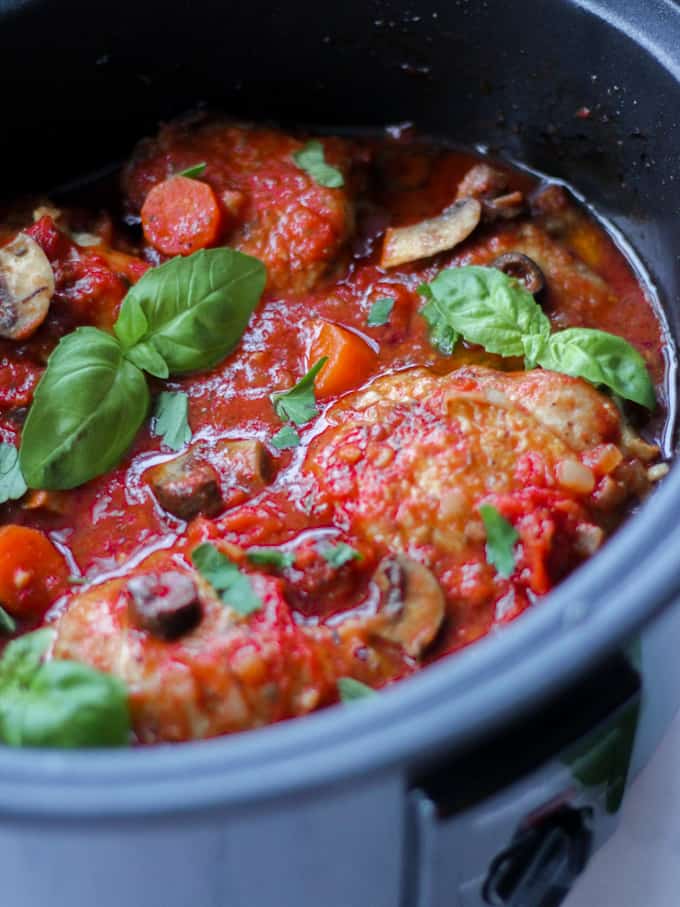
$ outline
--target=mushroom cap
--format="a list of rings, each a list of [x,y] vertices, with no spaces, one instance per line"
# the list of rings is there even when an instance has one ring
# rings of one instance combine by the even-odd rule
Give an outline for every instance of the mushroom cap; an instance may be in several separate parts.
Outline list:
[[[0,250],[0,336],[14,340],[22,340],[34,333],[46,317],[55,288],[55,279],[49,260],[37,242],[25,233],[19,233],[13,241]]]

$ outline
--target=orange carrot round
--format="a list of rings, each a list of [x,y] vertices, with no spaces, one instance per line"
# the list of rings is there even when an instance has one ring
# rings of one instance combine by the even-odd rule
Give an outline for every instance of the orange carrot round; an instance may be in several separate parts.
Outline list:
[[[67,590],[69,572],[67,564],[43,531],[18,525],[6,525],[0,529],[0,603],[11,616],[22,618],[36,618],[42,616],[55,599]]]
[[[214,245],[219,239],[222,227],[222,213],[217,199],[211,187],[206,182],[181,176],[174,176],[154,186],[148,194],[141,211],[142,225],[145,237],[158,251],[169,256],[191,254],[201,249]]]
[[[329,359],[315,380],[316,394],[320,397],[336,395],[357,387],[370,377],[377,364],[377,353],[362,337],[350,330],[329,322],[322,321],[311,345],[309,358],[312,363],[325,356]]]

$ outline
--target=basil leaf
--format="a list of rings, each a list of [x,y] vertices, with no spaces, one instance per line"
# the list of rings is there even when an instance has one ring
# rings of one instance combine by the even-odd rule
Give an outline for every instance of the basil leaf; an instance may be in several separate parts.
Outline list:
[[[199,572],[218,593],[223,601],[240,614],[246,616],[262,608],[262,601],[254,591],[249,577],[240,571],[237,565],[232,562],[212,544],[207,542],[200,545],[192,551],[191,558],[194,565]]]
[[[20,452],[21,469],[28,487],[43,489],[66,489],[76,487],[116,466],[132,442],[148,411],[149,393],[143,373],[123,357],[121,349],[115,338],[94,327],[81,327],[62,339],[49,357],[47,368],[40,381],[24,427]]]
[[[54,636],[52,630],[40,630],[9,643],[0,660],[0,740],[11,746],[43,746],[62,747],[119,746],[128,743],[130,727],[126,688],[120,680],[86,665],[66,660],[41,661]]]
[[[196,178],[202,176],[207,166],[206,162],[202,162],[184,169],[174,174],[177,176],[182,176],[188,178]]]
[[[167,363],[150,342],[143,342],[137,344],[125,352],[125,358],[141,369],[154,376],[161,379],[167,379],[170,373]]]
[[[20,498],[25,494],[27,487],[19,463],[19,455],[17,449],[13,444],[5,443],[0,443],[0,503]]]
[[[150,270],[128,291],[113,329],[130,359],[139,354],[133,349],[140,344],[149,344],[165,363],[172,374],[213,367],[233,349],[243,333],[264,289],[266,274],[264,266],[259,260],[228,248],[217,248],[198,252],[186,257],[178,257]],[[144,352],[145,358],[150,361],[149,353]]]
[[[338,568],[353,560],[361,559],[360,553],[345,543],[340,542],[336,545],[324,544],[317,545],[319,552],[330,566]]]
[[[246,550],[246,556],[253,564],[260,565],[269,565],[283,569],[292,566],[295,561],[295,555],[291,552],[284,551],[278,548],[272,547],[253,547]]]
[[[376,300],[372,305],[368,313],[367,324],[370,327],[380,326],[384,325],[388,322],[395,303],[394,299],[387,297]]]
[[[328,357],[322,357],[290,390],[283,392],[278,392],[271,395],[271,399],[276,413],[282,420],[289,420],[298,424],[303,424],[307,422],[318,414],[314,390],[314,382],[317,375],[326,363]]]
[[[343,703],[348,703],[364,699],[377,697],[378,693],[375,690],[363,683],[350,677],[340,677],[337,682],[337,686],[340,698]]]
[[[271,443],[275,448],[283,450],[297,447],[302,442],[298,433],[292,426],[283,426],[271,439]]]
[[[16,622],[8,612],[0,605],[0,634],[6,635],[10,635],[16,632]]]
[[[549,336],[551,327],[549,320],[531,295],[520,283],[497,269],[474,266],[444,269],[428,286],[434,306],[426,306],[426,317],[431,324],[433,320],[440,334],[446,328],[463,336],[467,341],[482,346],[486,351],[504,356],[522,356],[524,352],[523,337],[527,335]]]
[[[656,403],[654,388],[643,358],[637,350],[623,338],[599,330],[582,328],[569,328],[553,334],[548,341],[538,352],[537,360],[542,367],[585,379],[596,385],[605,385],[621,397],[631,400],[649,409],[653,409]]]
[[[421,313],[430,327],[430,343],[444,355],[451,356],[460,337],[459,333],[451,327],[447,319],[445,311],[441,308],[437,300],[431,298],[422,308]]]
[[[514,571],[516,564],[514,546],[520,537],[512,525],[492,505],[484,504],[479,507],[479,512],[482,518],[487,535],[486,550],[487,561],[496,568],[497,572],[504,578],[509,578]]]
[[[192,434],[188,421],[188,398],[185,392],[161,392],[158,396],[152,422],[152,434],[162,437],[164,445],[177,452],[191,440]]]
[[[297,166],[308,173],[317,184],[329,188],[339,188],[344,186],[344,179],[340,170],[326,163],[324,155],[324,149],[322,143],[317,140],[311,140],[301,149],[292,154],[292,158]]]

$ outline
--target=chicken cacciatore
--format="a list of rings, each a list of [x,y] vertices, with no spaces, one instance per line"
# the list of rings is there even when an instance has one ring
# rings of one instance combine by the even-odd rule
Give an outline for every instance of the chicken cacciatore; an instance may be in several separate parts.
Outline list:
[[[598,549],[667,471],[660,445],[670,406],[665,388],[666,337],[653,298],[622,250],[562,184],[392,129],[380,137],[319,137],[240,124],[205,113],[173,122],[139,143],[113,180],[6,206],[0,254],[0,739],[9,745],[94,746],[186,741],[247,730],[367,696],[472,643],[524,613]]]

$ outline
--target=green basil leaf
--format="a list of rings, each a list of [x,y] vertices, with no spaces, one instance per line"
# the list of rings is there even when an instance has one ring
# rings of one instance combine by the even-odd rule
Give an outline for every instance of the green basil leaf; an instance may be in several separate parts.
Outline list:
[[[0,634],[5,635],[11,635],[16,632],[16,622],[8,612],[0,605]]]
[[[343,703],[349,703],[364,699],[377,697],[378,693],[375,690],[363,683],[350,677],[340,677],[337,682],[337,686],[340,698]]]
[[[25,494],[27,487],[19,463],[19,455],[17,449],[13,444],[5,443],[0,443],[0,503],[20,498]]]
[[[353,560],[361,559],[360,553],[345,543],[340,543],[333,545],[326,543],[319,544],[317,547],[319,552],[330,566],[338,568]]]
[[[537,360],[542,367],[585,379],[596,385],[605,385],[621,397],[631,400],[649,409],[653,409],[656,403],[654,388],[644,360],[638,351],[623,338],[599,330],[582,328],[569,328],[553,334],[539,352]]]
[[[280,450],[295,448],[302,442],[297,431],[291,426],[287,425],[278,431],[271,439],[272,446]]]
[[[156,377],[162,379],[167,379],[169,376],[169,369],[166,362],[150,342],[141,342],[130,348],[125,354],[125,358],[139,368]]]
[[[376,300],[372,305],[368,313],[367,324],[370,327],[380,326],[385,325],[389,321],[395,302],[392,298],[387,297]]]
[[[254,591],[249,577],[240,571],[237,565],[232,562],[212,544],[207,542],[200,545],[192,551],[191,556],[193,564],[210,585],[219,593],[222,600],[240,614],[246,616],[262,608],[262,601]]]
[[[495,268],[467,266],[442,270],[428,286],[434,307],[426,306],[426,317],[441,332],[446,328],[461,335],[469,342],[480,345],[489,352],[507,356],[522,356],[524,352],[523,338],[527,335],[549,336],[550,322],[530,293],[517,281]]]
[[[0,702],[13,689],[29,683],[42,663],[42,659],[56,637],[53,629],[45,628],[24,635],[9,643],[5,649],[0,660]]]
[[[492,505],[484,504],[479,507],[479,512],[482,518],[487,535],[486,550],[487,561],[496,568],[499,574],[505,578],[509,578],[514,571],[516,564],[514,546],[520,537],[512,525]]]
[[[451,327],[445,312],[436,299],[431,299],[422,307],[421,313],[430,327],[430,343],[444,355],[451,356],[460,337],[459,333]]]
[[[264,265],[257,259],[228,248],[217,248],[198,252],[186,257],[178,257],[150,270],[128,291],[113,329],[129,358],[135,357],[134,347],[138,344],[150,344],[165,363],[171,374],[211,368],[224,358],[237,344],[263,292],[266,276]]]
[[[81,327],[62,339],[49,358],[47,368],[40,381],[24,427],[20,452],[21,469],[28,487],[43,489],[66,489],[76,487],[116,466],[132,442],[148,411],[149,394],[144,374],[124,358],[120,346],[115,338],[93,327]]]
[[[182,176],[188,178],[196,178],[202,176],[206,169],[207,165],[205,162],[202,162],[184,169],[174,174],[177,176]]]
[[[339,188],[344,186],[344,179],[340,170],[326,163],[324,155],[324,149],[322,143],[317,140],[311,140],[301,149],[292,154],[292,158],[297,166],[308,173],[317,184],[329,188]]]
[[[271,398],[276,414],[283,420],[289,420],[298,424],[303,424],[307,422],[318,414],[314,390],[314,380],[327,361],[327,357],[322,357],[290,390],[272,394]]]
[[[185,392],[164,392],[159,393],[152,421],[152,434],[162,437],[164,445],[175,451],[181,450],[191,439],[192,433],[188,421],[188,398]]]
[[[126,688],[120,680],[86,665],[64,660],[42,661],[54,637],[53,630],[45,629],[28,634],[8,644],[0,661],[0,740],[11,746],[41,746],[64,747],[95,746],[118,746],[128,744],[130,727]]]
[[[253,547],[246,550],[246,556],[253,564],[260,565],[270,565],[282,569],[292,566],[295,561],[295,556],[292,552],[284,551],[275,547]]]

